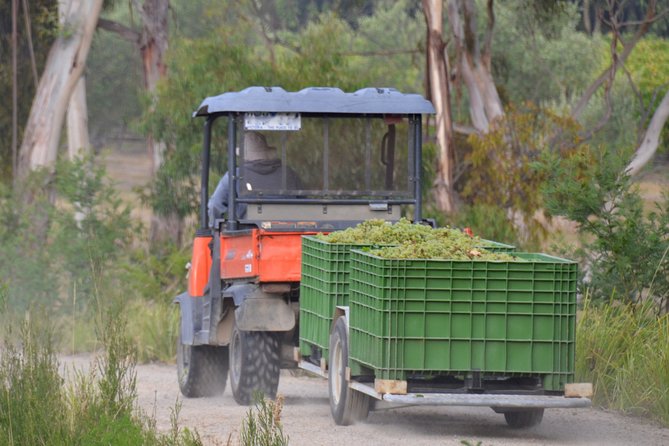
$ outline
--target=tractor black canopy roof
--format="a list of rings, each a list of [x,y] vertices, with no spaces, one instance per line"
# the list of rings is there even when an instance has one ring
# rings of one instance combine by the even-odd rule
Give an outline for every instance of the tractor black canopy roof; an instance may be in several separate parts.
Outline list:
[[[345,114],[435,114],[434,106],[418,94],[404,94],[394,89],[388,88],[365,88],[352,93],[345,93],[340,88],[320,87],[314,87],[306,88],[298,92],[286,92],[282,87],[250,87],[238,92],[230,92],[206,98],[192,116],[205,116],[210,114],[230,112],[277,112]]]

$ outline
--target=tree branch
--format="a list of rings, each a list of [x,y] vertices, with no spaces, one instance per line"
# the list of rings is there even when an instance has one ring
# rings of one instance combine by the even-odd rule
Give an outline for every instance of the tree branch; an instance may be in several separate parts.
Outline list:
[[[643,129],[644,131],[643,124],[647,121],[656,102],[658,94],[666,88],[669,84],[669,82],[656,87],[653,91],[652,97],[647,107],[643,107],[642,103],[642,115],[639,120],[638,128],[637,133],[638,133],[637,142],[637,146],[641,144],[644,136]]]
[[[121,38],[135,44],[139,44],[141,36],[140,33],[124,25],[117,22],[101,18],[98,21],[97,27],[100,29],[117,34]]]
[[[628,43],[624,44],[622,52],[619,54],[614,50],[612,56],[613,60],[610,66],[601,73],[590,85],[585,91],[577,103],[572,107],[571,116],[575,119],[579,119],[592,97],[601,86],[608,80],[612,72],[614,77],[618,68],[623,65],[638,42],[648,31],[655,18],[655,10],[656,0],[651,0],[641,27],[635,33]],[[613,16],[613,11],[609,14]]]
[[[663,99],[657,108],[645,133],[643,140],[637,149],[633,158],[625,170],[628,175],[634,175],[640,171],[650,160],[657,150],[659,143],[659,138],[662,130],[669,117],[669,92],[668,90]]]
[[[337,54],[345,56],[389,56],[405,54],[421,54],[424,52],[419,49],[398,49],[394,50],[365,51],[337,52]]]
[[[488,20],[482,53],[482,58],[485,62],[489,71],[491,68],[491,54],[493,34],[495,23],[494,4],[494,0],[487,0],[487,14]]]
[[[473,56],[477,63],[480,59],[480,49],[478,41],[477,28],[477,20],[476,22],[477,12],[475,0],[461,0],[463,16],[463,20],[464,44],[467,49],[467,53]]]

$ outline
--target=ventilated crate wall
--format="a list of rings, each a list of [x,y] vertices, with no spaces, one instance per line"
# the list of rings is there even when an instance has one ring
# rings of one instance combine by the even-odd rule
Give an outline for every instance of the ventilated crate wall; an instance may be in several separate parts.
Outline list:
[[[361,249],[376,245],[368,244],[336,244],[328,243],[312,236],[302,236],[302,257],[300,295],[300,351],[303,356],[311,356],[312,345],[320,348],[324,358],[328,357],[329,335],[334,311],[337,306],[349,306],[349,295],[350,253],[351,249]],[[481,240],[483,248],[496,252],[510,252],[514,250],[514,246],[487,240]]]
[[[360,251],[351,251],[350,322],[350,360],[375,370],[376,378],[405,380],[409,374],[465,374],[477,369],[484,373],[542,375],[545,390],[561,390],[564,384],[573,381],[577,267],[576,263],[540,254],[515,254],[524,261],[510,262],[488,261],[401,260],[383,259]]]
[[[350,252],[352,248],[363,248],[368,245],[334,244],[328,243],[311,236],[302,236],[302,267],[300,289],[300,350],[302,355],[311,356],[311,345],[321,348],[323,358],[328,358],[329,336],[333,316],[336,306],[348,306],[349,294]]]

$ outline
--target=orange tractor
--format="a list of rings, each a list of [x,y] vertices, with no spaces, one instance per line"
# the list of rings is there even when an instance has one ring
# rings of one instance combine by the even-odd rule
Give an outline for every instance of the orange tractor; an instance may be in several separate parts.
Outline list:
[[[181,391],[187,398],[218,394],[225,388],[228,374],[234,398],[239,404],[249,404],[256,390],[273,397],[276,393],[281,368],[297,366],[296,348],[299,338],[299,314],[302,236],[347,228],[369,219],[384,219],[394,223],[409,212],[415,222],[421,220],[420,180],[421,168],[421,115],[435,113],[431,103],[418,95],[403,94],[395,90],[370,88],[347,94],[336,88],[311,88],[289,93],[278,87],[251,87],[239,92],[227,93],[205,99],[193,115],[205,118],[202,158],[200,226],[195,237],[187,291],[176,298],[181,310],[180,336],[178,343],[178,375]],[[245,159],[245,135],[250,132],[259,133],[276,154],[277,184],[260,186],[250,183],[252,163]],[[227,159],[227,171],[236,173],[225,177],[227,213],[211,216],[208,207],[211,159]],[[299,189],[288,188],[286,178],[291,170],[299,176]],[[227,141],[215,154],[215,140]],[[219,132],[214,131],[214,123],[225,122]]]

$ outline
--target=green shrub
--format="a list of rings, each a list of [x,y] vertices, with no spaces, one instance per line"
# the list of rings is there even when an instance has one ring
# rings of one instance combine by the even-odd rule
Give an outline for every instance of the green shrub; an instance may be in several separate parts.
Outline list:
[[[543,168],[551,174],[544,191],[548,211],[554,215],[562,215],[578,223],[578,230],[583,241],[581,250],[577,253],[583,260],[589,275],[585,280],[595,299],[608,299],[612,296],[616,299],[631,303],[649,300],[657,302],[660,306],[669,304],[669,195],[650,212],[645,212],[643,201],[630,177],[623,173],[626,165],[626,156],[607,150],[585,152],[567,161],[555,157],[547,160]]]

